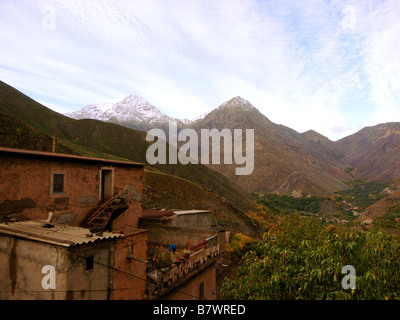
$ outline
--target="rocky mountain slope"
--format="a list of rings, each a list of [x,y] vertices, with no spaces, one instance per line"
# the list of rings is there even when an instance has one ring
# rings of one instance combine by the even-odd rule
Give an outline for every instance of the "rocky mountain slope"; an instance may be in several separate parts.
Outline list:
[[[387,195],[386,196],[367,208],[367,209],[360,214],[356,221],[361,222],[366,220],[367,219],[371,219],[386,216],[384,215],[388,213],[389,207],[400,203],[400,190],[398,190],[394,192]]]
[[[391,123],[387,123],[365,128],[354,134],[339,140],[336,144],[338,152],[344,155],[344,161],[354,168],[353,172],[355,176],[362,177],[370,180],[374,180],[384,182],[400,179],[400,123],[395,122]]]
[[[223,174],[249,192],[253,191],[270,192],[299,195],[303,194],[326,195],[331,193],[335,190],[345,188],[343,181],[349,178],[348,174],[328,155],[335,152],[324,147],[330,140],[322,142],[313,140],[309,135],[303,135],[287,127],[273,123],[246,100],[240,97],[236,97],[224,103],[192,126],[199,132],[201,128],[234,129],[240,129],[244,130],[248,128],[254,129],[254,170],[252,174],[247,176],[236,176],[234,166],[218,165],[209,165],[215,170]]]

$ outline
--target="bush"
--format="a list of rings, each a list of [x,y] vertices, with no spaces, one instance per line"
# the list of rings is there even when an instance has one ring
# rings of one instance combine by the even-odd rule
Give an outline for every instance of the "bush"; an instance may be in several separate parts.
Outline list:
[[[252,243],[254,241],[252,238],[242,234],[243,233],[236,233],[232,238],[229,244],[226,245],[226,251],[231,252],[229,253],[234,253],[239,256],[242,254],[244,249],[248,248],[248,245]]]
[[[156,268],[160,269],[163,268],[170,266],[172,262],[172,256],[170,252],[165,252],[157,259],[155,264]]]

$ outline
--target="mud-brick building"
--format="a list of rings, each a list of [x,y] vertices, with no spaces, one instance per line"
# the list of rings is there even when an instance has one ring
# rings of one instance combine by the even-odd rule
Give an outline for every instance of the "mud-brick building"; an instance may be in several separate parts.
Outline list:
[[[138,220],[142,213],[141,203],[143,164],[131,162],[117,161],[63,154],[4,148],[0,148],[0,299],[143,299],[146,287],[147,231],[138,229]],[[40,272],[45,264],[56,267],[56,289],[42,289],[41,280],[46,276]]]
[[[139,163],[109,160],[47,152],[42,152],[5,148],[0,148],[0,211],[4,217],[8,213],[19,213],[28,219],[35,220],[45,220],[51,218],[53,222],[77,226],[81,225],[85,226],[92,213],[119,192],[125,189],[120,198],[124,198],[107,210],[110,216],[108,220],[99,216],[97,220],[92,222],[93,225],[107,221],[109,230],[126,233],[137,228],[138,220],[141,215],[141,203],[143,164]]]
[[[127,255],[133,255],[138,258],[146,259],[146,244],[147,236],[145,231],[138,230],[134,233],[126,235],[107,232],[91,234],[86,228],[57,224],[44,224],[39,221],[28,220],[9,223],[0,223],[0,288],[0,300],[14,299],[19,300],[98,300],[121,299],[141,299],[145,292],[145,282],[139,278],[146,277],[146,265],[138,261],[127,260]]]

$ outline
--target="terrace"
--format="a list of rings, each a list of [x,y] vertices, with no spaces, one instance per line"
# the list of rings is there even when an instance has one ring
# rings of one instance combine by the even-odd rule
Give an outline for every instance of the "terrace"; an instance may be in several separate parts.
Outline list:
[[[154,211],[154,216],[149,212],[145,212],[145,217],[141,223],[141,227],[147,229],[149,242],[148,246],[147,283],[147,299],[157,299],[166,295],[174,289],[186,283],[192,278],[215,263],[220,253],[221,247],[224,246],[225,232],[221,230],[209,228],[194,228],[188,227],[188,219],[182,220],[184,226],[180,226],[179,219],[183,215],[179,210],[177,214],[171,213],[174,211],[165,211],[165,215],[160,211]],[[206,224],[207,217],[211,217],[208,211],[190,211],[193,221],[201,221],[201,226],[205,227],[212,224]],[[197,217],[193,215],[202,215]],[[196,226],[200,225],[196,222]]]

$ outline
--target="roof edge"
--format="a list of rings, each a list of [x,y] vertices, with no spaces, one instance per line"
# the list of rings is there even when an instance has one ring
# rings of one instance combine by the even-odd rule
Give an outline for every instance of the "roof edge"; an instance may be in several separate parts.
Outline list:
[[[95,162],[115,164],[133,166],[142,166],[140,167],[146,166],[146,164],[138,162],[123,161],[117,160],[111,160],[100,158],[80,156],[76,155],[57,153],[50,152],[38,151],[23,149],[10,148],[0,147],[0,153],[6,153],[18,155],[36,156],[41,157],[55,158],[62,159],[71,160],[84,161]]]

